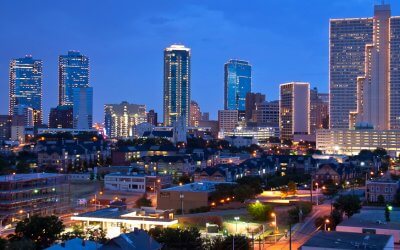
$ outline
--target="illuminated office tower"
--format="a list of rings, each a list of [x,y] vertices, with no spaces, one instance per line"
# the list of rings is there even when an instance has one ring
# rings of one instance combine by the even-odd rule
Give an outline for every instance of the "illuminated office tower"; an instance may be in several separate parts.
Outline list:
[[[9,87],[9,115],[14,115],[15,105],[24,105],[33,109],[33,115],[34,125],[38,125],[42,124],[42,64],[43,64],[42,60],[33,59],[32,56],[25,56],[24,58],[20,58],[11,60],[10,64]]]
[[[364,18],[334,19],[330,21],[330,127],[344,129],[353,127],[358,123],[379,130],[400,129],[400,17],[391,17],[390,5],[376,5],[374,11],[374,17]]]
[[[106,135],[112,138],[125,138],[133,136],[132,128],[136,125],[146,122],[156,125],[157,123],[157,113],[154,112],[154,110],[150,110],[149,114],[154,113],[150,121],[146,115],[146,106],[138,104],[131,104],[125,101],[119,104],[104,104],[104,120]]]
[[[281,139],[288,139],[293,140],[293,135],[306,135],[310,134],[310,84],[303,82],[289,82],[291,83],[280,84],[279,122]]]
[[[239,115],[244,119],[246,107],[246,97],[247,93],[251,92],[252,77],[251,70],[251,66],[248,61],[236,60],[230,60],[225,64],[224,71],[224,110],[238,110]]]
[[[164,99],[163,103],[164,119],[164,126],[172,126],[179,117],[184,117],[186,126],[189,126],[190,114],[190,102],[191,98],[190,77],[190,71],[191,49],[182,45],[172,45],[164,50]]]
[[[68,51],[67,55],[60,55],[59,58],[58,72],[59,74],[59,105],[73,105],[74,88],[82,88],[89,87],[89,58],[83,55],[77,51]]]

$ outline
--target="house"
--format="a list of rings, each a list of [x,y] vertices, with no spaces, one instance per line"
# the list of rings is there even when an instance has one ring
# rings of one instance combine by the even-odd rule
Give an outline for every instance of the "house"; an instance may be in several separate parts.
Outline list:
[[[386,178],[376,179],[367,181],[366,184],[366,190],[365,194],[367,202],[378,202],[379,196],[383,196],[385,203],[392,202],[394,201],[396,194],[400,187],[400,181],[398,180],[391,180],[389,176]]]
[[[117,165],[122,166],[122,165],[129,166],[132,161],[138,161],[140,158],[148,156],[157,156],[155,155],[163,156],[167,156],[176,155],[177,148],[172,145],[150,145],[145,145],[131,146],[127,146],[119,147],[118,149],[111,152],[112,162],[113,165]]]
[[[123,250],[129,249],[152,250],[162,250],[162,245],[152,238],[146,231],[139,229],[135,228],[133,232],[120,234],[119,236],[114,238],[110,240],[101,247],[100,250]]]
[[[162,156],[157,155],[153,156],[148,156],[142,157],[138,163],[141,166],[143,166],[146,172],[151,171],[164,174],[170,174],[174,176],[181,176],[187,174],[191,174],[195,171],[196,167],[195,163],[191,155],[183,154],[184,155]]]

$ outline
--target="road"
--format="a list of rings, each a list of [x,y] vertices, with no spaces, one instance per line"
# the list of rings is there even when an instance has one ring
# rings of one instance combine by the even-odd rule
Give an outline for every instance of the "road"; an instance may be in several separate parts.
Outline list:
[[[292,232],[292,248],[293,250],[297,249],[309,239],[317,230],[314,224],[315,219],[321,216],[330,214],[331,209],[330,200],[326,200],[324,204],[317,206],[313,206],[313,212],[305,219],[303,223],[297,224],[297,226]],[[260,249],[277,250],[286,250],[290,249],[289,239],[282,238],[278,243],[271,245],[266,245],[255,243],[254,250]]]

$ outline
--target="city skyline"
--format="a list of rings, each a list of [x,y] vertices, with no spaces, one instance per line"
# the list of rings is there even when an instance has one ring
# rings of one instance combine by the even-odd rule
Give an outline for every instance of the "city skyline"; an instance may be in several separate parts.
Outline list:
[[[162,114],[162,50],[171,44],[181,43],[192,49],[192,98],[198,102],[204,112],[211,112],[211,118],[215,120],[217,111],[223,107],[223,64],[230,59],[238,59],[250,61],[253,67],[253,92],[268,93],[267,101],[278,99],[279,84],[289,81],[309,81],[312,87],[318,87],[320,92],[328,92],[328,34],[329,18],[354,17],[367,17],[373,15],[372,6],[377,1],[343,1],[339,0],[332,3],[320,3],[313,1],[302,3],[310,15],[294,12],[300,4],[292,1],[288,9],[277,13],[267,12],[268,16],[257,22],[254,18],[260,18],[262,10],[275,9],[284,9],[282,3],[255,3],[248,5],[236,17],[224,16],[231,13],[232,9],[224,9],[221,3],[197,4],[189,2],[182,5],[182,9],[198,14],[201,18],[188,18],[179,11],[175,14],[167,15],[160,10],[170,7],[162,4],[154,9],[154,18],[138,18],[128,27],[120,23],[121,17],[126,18],[124,8],[136,7],[125,2],[116,8],[121,12],[115,10],[107,12],[116,19],[104,27],[105,31],[113,30],[113,25],[121,24],[111,35],[104,33],[110,39],[96,42],[89,37],[94,31],[98,32],[101,24],[92,23],[82,24],[82,28],[77,26],[86,8],[91,7],[90,3],[83,4],[82,11],[72,14],[61,11],[63,4],[44,4],[40,10],[29,3],[19,6],[18,11],[26,12],[31,8],[40,12],[31,20],[44,30],[43,37],[27,34],[28,39],[21,41],[20,34],[14,31],[23,23],[17,22],[9,27],[3,27],[4,43],[0,50],[0,84],[3,89],[7,89],[7,64],[13,58],[18,58],[28,54],[43,60],[43,103],[45,122],[50,108],[57,106],[57,57],[69,50],[77,50],[91,59],[91,85],[95,89],[94,104],[94,121],[103,122],[103,103],[118,103],[124,100],[134,103],[145,103],[149,109],[153,109]],[[141,39],[130,44],[127,42],[137,37],[127,36],[123,29],[144,32],[145,28],[150,28],[148,33],[144,33],[145,37],[165,26],[169,30],[178,31],[171,35],[165,32],[153,42],[147,44]],[[48,23],[55,7],[65,19],[76,18],[69,26],[63,20],[60,27]],[[220,31],[226,35],[233,35],[232,38],[249,35],[232,43],[229,39],[219,41],[215,31]],[[0,113],[7,113],[7,91],[0,93]],[[7,10],[2,18],[9,18],[15,11],[12,4],[0,3],[1,9]],[[202,18],[208,21],[191,35],[185,33],[192,25],[199,24]],[[221,28],[206,29],[207,23],[223,20]],[[393,15],[399,14],[399,3],[390,1]],[[142,56],[147,53],[150,57],[140,61],[130,60],[132,56]],[[301,64],[287,61],[294,55],[304,61]],[[145,4],[138,6],[143,13],[147,13],[151,7]],[[112,53],[117,57],[108,64],[105,59]],[[283,21],[286,17],[286,22],[274,27],[270,21]],[[206,54],[215,56],[215,60],[210,60],[205,63]],[[107,4],[99,4],[96,8],[105,11]],[[65,40],[58,37],[59,32],[66,32]],[[122,53],[118,45],[119,41],[123,43],[121,47],[129,52]],[[292,36],[299,38],[294,43],[287,40]],[[216,90],[211,93],[205,93],[211,86]],[[101,15],[91,14],[96,21]],[[242,20],[252,14],[255,16],[247,20]],[[240,30],[239,34],[234,34],[231,30]],[[127,40],[116,41],[121,36]],[[260,37],[259,31],[267,32]],[[104,37],[102,33],[94,38]],[[129,72],[125,77],[121,72]],[[319,13],[313,13],[317,8]]]

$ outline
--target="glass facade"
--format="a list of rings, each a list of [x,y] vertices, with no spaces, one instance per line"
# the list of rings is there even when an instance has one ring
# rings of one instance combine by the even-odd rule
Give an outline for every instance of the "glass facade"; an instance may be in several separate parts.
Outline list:
[[[330,21],[330,68],[329,72],[330,82],[330,128],[349,128],[349,113],[357,109],[357,77],[365,75],[365,51],[366,45],[372,43],[373,39],[373,18],[358,18],[356,19],[334,19]]]
[[[190,115],[190,102],[191,98],[190,85],[190,61],[191,57],[190,53],[190,49],[182,45],[172,45],[164,50],[164,102],[163,106],[164,114],[164,126],[171,126],[181,116],[185,117],[185,121],[186,125],[189,125]]]
[[[224,110],[231,110],[246,111],[246,94],[251,92],[251,85],[252,81],[251,70],[251,66],[249,62],[238,60],[230,60],[225,64],[224,95]]]
[[[89,58],[76,51],[69,51],[67,55],[63,55],[59,56],[59,105],[73,105],[73,88],[89,87]]]
[[[73,88],[73,125],[74,129],[92,129],[93,115],[93,88],[89,87],[83,87],[79,88]]]
[[[30,55],[25,57],[11,60],[10,65],[10,73],[9,80],[10,90],[9,97],[10,101],[9,106],[9,114],[13,116],[14,110],[15,105],[24,105],[33,109],[35,115],[34,119],[35,125],[42,124],[42,60],[33,59]]]

